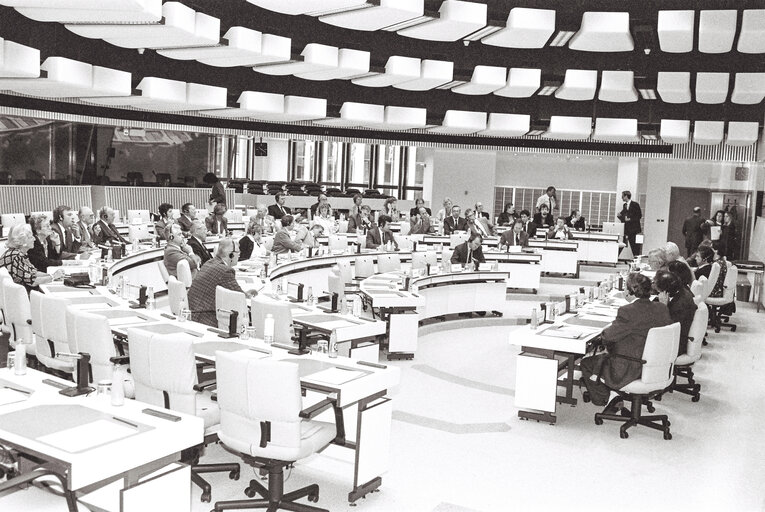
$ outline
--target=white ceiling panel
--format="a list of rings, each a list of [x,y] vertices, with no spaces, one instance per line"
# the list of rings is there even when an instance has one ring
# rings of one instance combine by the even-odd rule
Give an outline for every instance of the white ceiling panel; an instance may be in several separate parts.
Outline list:
[[[449,82],[453,81],[453,73],[454,63],[449,61],[442,61],[425,59],[421,61],[420,76],[416,79],[394,84],[394,88],[413,91],[420,91],[429,90]]]
[[[487,129],[477,133],[481,135],[499,137],[519,137],[525,135],[530,129],[530,115],[498,113],[489,113]]]
[[[0,77],[5,78],[36,78],[40,76],[40,50],[26,46],[0,38]]]
[[[38,69],[46,72],[45,77],[37,78],[0,79],[0,89],[6,89],[34,96],[63,98],[68,97],[127,96],[131,95],[131,74],[123,71],[95,66],[82,62],[60,57],[49,57]]]
[[[364,51],[341,48],[338,53],[338,66],[337,68],[314,72],[296,74],[297,77],[310,80],[322,80],[345,79],[364,74],[369,72],[370,64],[370,52]]]
[[[450,90],[456,93],[468,95],[482,95],[489,94],[505,86],[506,82],[507,72],[506,68],[502,67],[477,65],[474,69],[470,82],[455,87]]]
[[[339,61],[339,50],[337,47],[314,43],[310,43],[306,45],[301,53],[301,60],[280,64],[270,64],[254,67],[255,71],[264,74],[282,76],[286,75],[326,71],[337,69]]]
[[[638,119],[604,118],[596,118],[595,123],[595,128],[593,134],[593,139],[605,141],[618,142],[625,142],[636,141],[639,139],[638,132]]]
[[[702,10],[700,14],[699,29],[698,48],[700,52],[713,54],[720,53],[726,53],[731,51],[736,31],[737,10]]]
[[[555,10],[514,7],[510,11],[505,28],[481,39],[482,43],[494,46],[513,48],[543,48],[554,32],[556,14]]]
[[[420,17],[424,14],[424,0],[380,0],[374,4],[368,3],[366,8],[341,13],[322,16],[318,19],[328,24],[345,28],[366,31],[374,31]],[[286,3],[282,0],[273,0],[277,2]]]
[[[568,69],[565,74],[565,78],[563,84],[555,91],[555,97],[560,99],[578,101],[593,100],[597,86],[597,70],[586,70]]]
[[[535,93],[541,86],[541,69],[515,68],[510,68],[506,84],[504,87],[494,92],[496,95],[505,97],[522,98],[529,97]]]
[[[659,72],[657,80],[657,91],[663,101],[669,103],[687,103],[691,101],[690,78],[690,72]]]
[[[728,123],[728,130],[726,140],[726,144],[733,146],[746,146],[754,144],[758,141],[759,130],[759,126],[757,122],[736,122],[732,121]]]
[[[541,136],[546,138],[579,140],[589,138],[592,131],[592,118],[587,117],[551,116],[549,130]]]
[[[92,98],[82,98],[88,102],[111,106],[129,106],[140,109],[172,112],[179,111],[213,109],[221,109],[226,106],[227,92],[225,88],[192,83],[188,83],[154,77],[145,77],[136,88],[141,91],[141,96]]]
[[[192,9],[178,2],[168,2],[162,5],[163,23],[159,24],[93,24],[89,25],[71,24],[65,25],[69,30],[83,37],[104,40],[119,47],[136,49],[143,48],[167,48],[197,46],[213,46],[219,44],[220,28],[220,20],[200,12],[196,12]]]
[[[765,53],[765,9],[749,9],[743,11],[742,24],[737,46],[737,50],[742,53],[752,54],[761,53]]]
[[[617,52],[634,50],[634,41],[629,30],[629,12],[585,12],[582,16],[582,21],[579,31],[569,40],[569,48],[576,50],[599,52]]]
[[[262,8],[276,12],[292,15],[297,15],[363,6],[367,0],[246,0],[250,3]]]
[[[379,74],[353,79],[351,83],[367,87],[385,87],[414,80],[420,77],[421,61],[417,58],[398,56],[390,56],[385,67],[385,73]]]
[[[638,100],[638,92],[634,86],[634,71],[602,71],[601,84],[598,95],[599,100],[611,102],[633,102]]]
[[[674,144],[686,144],[689,140],[690,124],[690,120],[676,120],[662,119],[660,127],[660,137],[665,143]]]
[[[716,145],[721,143],[724,137],[724,131],[725,123],[722,121],[696,121],[694,124],[694,129],[693,142],[698,145]]]
[[[458,40],[472,33],[485,27],[487,23],[487,5],[459,0],[444,0],[439,10],[439,17],[431,21],[400,30],[396,33],[403,36],[426,40],[450,42]]]
[[[34,20],[44,22],[75,23],[149,23],[161,21],[162,13],[162,0],[1,0],[0,5],[14,6],[19,13]]]
[[[384,124],[384,106],[371,104],[351,102],[345,102],[340,109],[340,118],[329,118],[315,121],[315,123],[323,125],[341,127],[366,126],[378,126]]]
[[[686,53],[692,51],[693,47],[695,16],[695,11],[691,10],[665,10],[659,11],[657,26],[660,47],[663,52],[672,53]]]
[[[406,130],[425,127],[427,123],[427,110],[423,108],[419,108],[392,106],[385,106],[384,125],[378,128],[390,130]]]
[[[736,73],[735,83],[731,98],[732,103],[753,105],[762,102],[765,97],[765,73]]]
[[[482,131],[486,129],[487,125],[487,114],[484,112],[464,111],[458,110],[447,110],[443,121],[441,125],[429,129],[429,131],[436,133],[449,134],[468,134]]]
[[[215,117],[238,118],[259,118],[272,116],[276,117],[284,115],[285,103],[284,95],[280,94],[249,91],[243,91],[237,102],[240,108],[232,108],[205,110],[199,112],[200,114]]]
[[[725,102],[728,92],[730,77],[729,73],[712,73],[700,72],[696,74],[696,102],[704,104],[719,104]]]
[[[219,67],[252,66],[273,62],[289,61],[291,57],[291,39],[267,34],[243,27],[232,27],[225,33],[222,43],[216,46],[181,48],[158,50],[158,53],[167,57],[180,60],[195,60],[208,65]]]

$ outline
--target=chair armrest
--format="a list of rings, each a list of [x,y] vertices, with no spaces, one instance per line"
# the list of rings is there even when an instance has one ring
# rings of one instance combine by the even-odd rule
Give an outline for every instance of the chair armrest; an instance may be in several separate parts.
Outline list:
[[[121,356],[110,357],[109,361],[114,364],[128,364],[130,360],[129,356],[121,355]]]
[[[311,419],[317,415],[322,412],[330,406],[334,406],[337,402],[333,399],[327,398],[307,408],[300,411],[299,416],[304,419]]]
[[[210,380],[198,383],[193,386],[193,390],[199,392],[203,391],[208,388],[211,387],[215,386],[217,383],[215,379],[211,380]]]
[[[628,360],[633,362],[637,362],[643,364],[647,363],[646,362],[645,360],[639,358],[635,358],[628,356],[620,354],[609,354],[609,357],[621,358],[622,359]]]

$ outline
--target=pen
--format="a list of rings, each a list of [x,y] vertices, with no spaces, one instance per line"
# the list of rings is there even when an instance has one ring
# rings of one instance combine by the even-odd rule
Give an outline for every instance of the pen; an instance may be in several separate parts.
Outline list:
[[[27,390],[4,384],[3,387],[26,395],[31,395],[32,391]]]
[[[175,316],[164,313],[161,313],[161,316],[172,320],[176,319],[176,317]]]
[[[136,429],[138,429],[138,425],[130,422],[121,418],[117,417],[112,417],[112,419],[119,422],[130,426]]]
[[[272,352],[268,350],[262,349],[255,347],[250,347],[249,350],[255,351],[261,353],[271,355],[272,353]]]

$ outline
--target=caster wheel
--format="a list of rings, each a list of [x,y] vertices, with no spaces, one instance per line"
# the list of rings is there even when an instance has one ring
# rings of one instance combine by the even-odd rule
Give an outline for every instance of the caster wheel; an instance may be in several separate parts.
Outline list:
[[[209,503],[211,500],[211,494],[209,493],[203,492],[201,496],[201,501],[205,503]]]
[[[664,427],[669,427],[671,426],[671,422],[667,420],[664,424]]]
[[[238,470],[234,470],[229,473],[229,478],[236,481],[239,480],[240,476],[240,471]]]
[[[249,487],[244,490],[244,494],[249,498],[251,498],[255,497],[256,493],[255,489],[250,487]]]
[[[307,498],[309,502],[318,502],[319,498],[319,494],[317,493],[313,494],[309,494]]]
[[[663,438],[666,440],[671,440],[672,438],[672,437],[671,433],[667,432],[665,432]]]
[[[655,407],[652,405],[648,405],[647,408],[648,412],[652,413],[655,412]]]
[[[598,425],[602,425],[603,423],[603,419],[598,417],[597,416],[594,420],[595,424]]]
[[[629,436],[630,435],[626,432],[620,432],[620,438],[625,439],[627,439]]]
[[[620,415],[624,417],[628,417],[630,416],[630,412],[627,410],[622,408],[620,411]]]
[[[732,326],[731,328],[731,332],[736,332],[737,327],[736,326]]]
[[[588,403],[592,400],[588,391],[584,391],[582,395],[582,401],[586,403]]]
[[[692,402],[698,402],[700,399],[700,395],[697,394],[692,397]]]
[[[715,327],[715,333],[719,333],[721,330],[721,328],[719,327]]]

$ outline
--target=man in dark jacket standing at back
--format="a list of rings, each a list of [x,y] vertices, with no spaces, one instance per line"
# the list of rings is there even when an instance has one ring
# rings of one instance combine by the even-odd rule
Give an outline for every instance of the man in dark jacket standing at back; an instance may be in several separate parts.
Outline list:
[[[693,215],[685,219],[683,225],[682,232],[685,237],[685,245],[687,252],[687,256],[691,256],[697,249],[703,238],[703,227],[705,224],[705,220],[701,216],[701,208],[697,206],[693,210]]]

